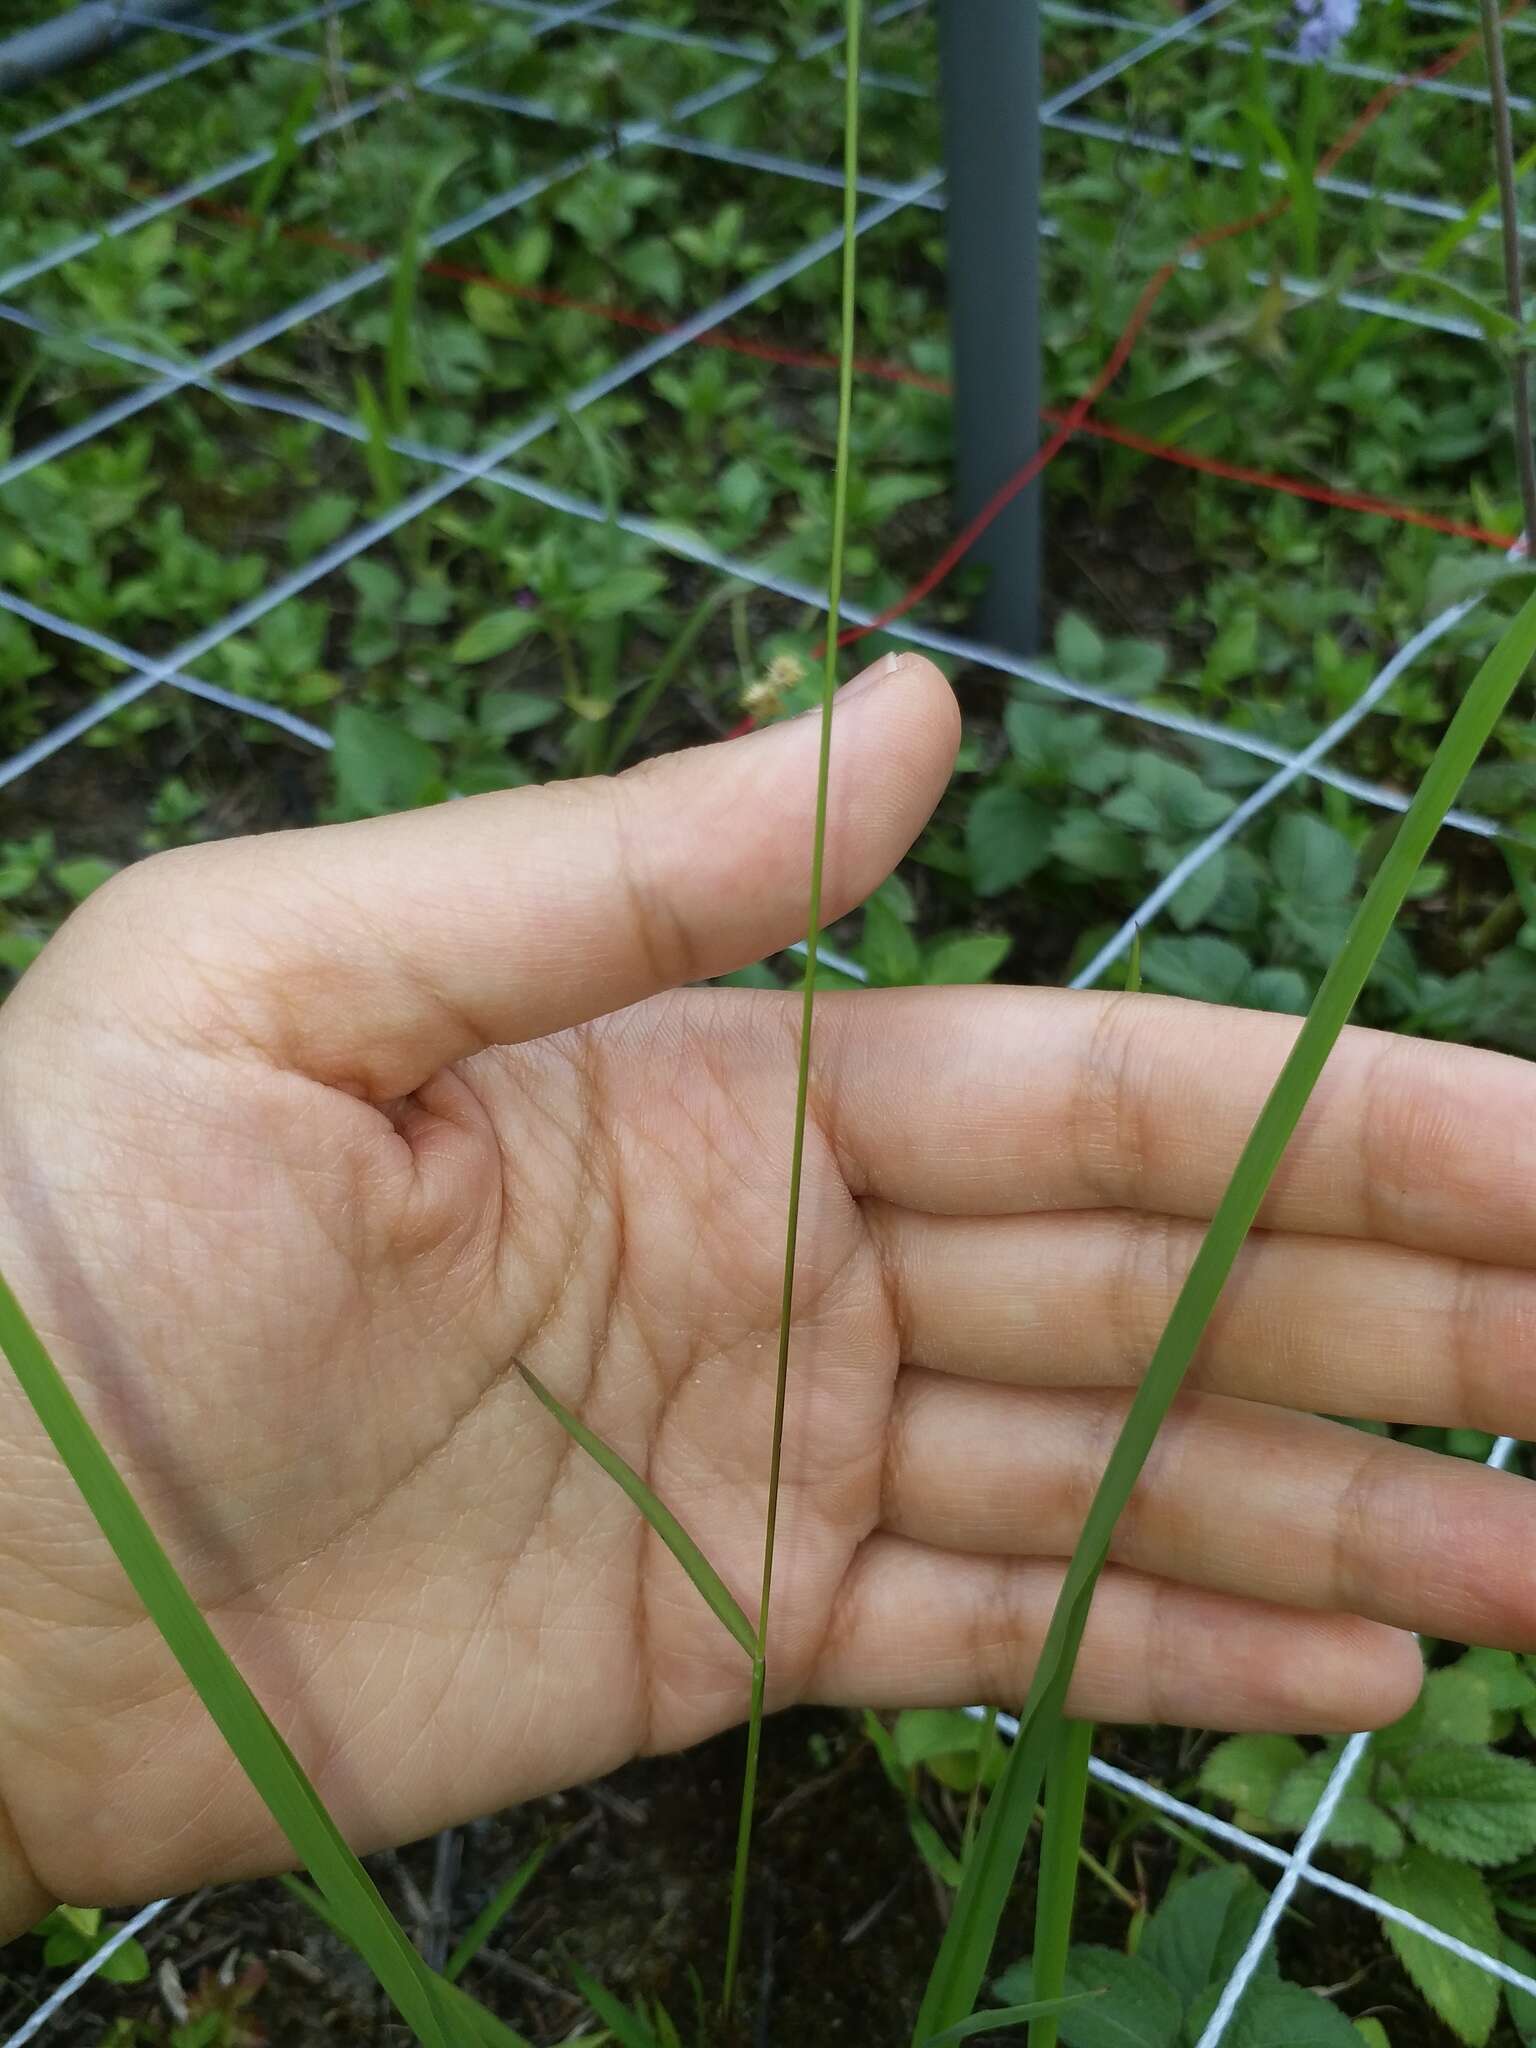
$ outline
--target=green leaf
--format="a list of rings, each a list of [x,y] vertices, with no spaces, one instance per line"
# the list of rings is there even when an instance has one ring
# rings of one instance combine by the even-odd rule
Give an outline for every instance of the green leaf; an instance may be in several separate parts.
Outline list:
[[[214,1634],[4,1279],[0,1277],[0,1344],[25,1395],[162,1637],[301,1861],[310,1869],[332,1909],[402,2015],[426,2048],[450,2048],[432,1978],[349,1847],[283,1739]]]
[[[1372,1888],[1376,1895],[1488,1954],[1501,1954],[1502,1937],[1484,1880],[1478,1872],[1420,1849],[1410,1849],[1400,1861],[1379,1865],[1373,1873]],[[1385,1920],[1387,1936],[1412,1981],[1443,2020],[1469,2048],[1484,2048],[1499,2013],[1498,1983],[1479,1968],[1392,1921]]]
[[[1091,2000],[1063,2012],[1058,2032],[1064,2048],[1176,2048],[1184,2012],[1177,1992],[1159,1973],[1142,1960],[1105,1947],[1076,1944],[1068,1954],[1064,1990],[1074,1998],[1093,1993]],[[1005,1972],[992,1986],[996,1997],[1025,2004],[1033,1998],[1033,1967],[1028,1958]]]
[[[1065,675],[1078,680],[1091,680],[1099,677],[1106,655],[1105,642],[1092,625],[1077,612],[1066,612],[1057,626],[1054,645],[1057,660]]]
[[[581,605],[582,616],[593,621],[616,619],[648,602],[665,588],[666,578],[657,571],[638,567],[617,569],[607,574],[597,586],[583,593]]]
[[[470,1963],[490,1939],[537,1873],[552,1844],[547,1840],[537,1846],[495,1892],[456,1946],[444,1967],[443,1976],[451,1983],[456,1983]]]
[[[1358,1788],[1364,1777],[1363,1765],[1336,1805],[1323,1837],[1332,1846],[1367,1849],[1376,1857],[1389,1859],[1401,1854],[1405,1839],[1395,1819]],[[1276,1826],[1290,1832],[1302,1832],[1312,1815],[1337,1762],[1340,1745],[1335,1743],[1307,1758],[1305,1763],[1288,1775],[1270,1803],[1269,1817]]]
[[[1201,1790],[1227,1802],[1262,1827],[1287,1776],[1305,1765],[1308,1756],[1296,1738],[1287,1735],[1239,1734],[1220,1741],[1203,1762],[1198,1780]]]
[[[309,500],[290,521],[287,530],[287,543],[291,559],[299,563],[334,542],[355,523],[358,509],[357,500],[351,496],[335,493],[320,493]]]
[[[427,743],[373,712],[349,705],[338,713],[333,729],[332,769],[339,805],[353,816],[370,816],[412,808],[433,800],[441,791],[438,757]]]
[[[1062,2013],[1079,2000],[1075,1998],[1061,1998],[981,2011],[930,2038],[926,2048],[950,2048],[979,2034],[1005,2030],[1025,2024],[1036,2019]]]
[[[1495,1739],[1502,1716],[1528,1708],[1536,1701],[1536,1682],[1510,1652],[1475,1647],[1464,1654],[1456,1663],[1430,1672],[1425,1679],[1416,1733],[1426,1746],[1450,1743],[1483,1744]]]
[[[1300,1985],[1273,1976],[1253,1984],[1243,1998],[1225,2040],[1225,2048],[1360,2048],[1360,2037],[1350,2020],[1326,1999]]]
[[[962,935],[939,941],[928,954],[924,964],[923,981],[930,985],[968,985],[987,982],[1011,952],[1012,942],[1006,935],[977,933]]]
[[[1512,1985],[1505,1985],[1504,1990],[1510,2018],[1520,2036],[1522,2044],[1536,2043],[1536,1996]],[[1506,1932],[1502,1939],[1502,1959],[1512,1967],[1536,1979],[1536,1956]]]
[[[1142,855],[1136,841],[1128,833],[1088,809],[1070,811],[1053,829],[1049,849],[1056,859],[1100,880],[1132,880],[1142,871]]]
[[[663,2048],[648,2018],[624,2004],[582,1970],[576,1970],[575,1980],[584,1997],[620,2048]]]
[[[1240,1865],[1232,1864],[1209,1869],[1176,1885],[1147,1924],[1136,1955],[1171,1984],[1184,2004],[1190,2003],[1210,1985],[1224,1981],[1236,1965],[1263,1912],[1264,1892],[1252,1875]]]
[[[905,1771],[925,1767],[949,1789],[968,1793],[976,1783],[984,1752],[990,1748],[984,1724],[961,1709],[908,1709],[898,1715],[892,1735],[896,1755]]]
[[[490,693],[480,699],[477,714],[477,722],[481,731],[493,737],[505,739],[541,727],[557,717],[562,707],[557,699],[530,691],[511,690]]]
[[[918,940],[894,908],[876,895],[866,904],[858,957],[875,982],[888,986],[899,986],[916,982],[921,978],[922,958]]]
[[[1282,817],[1270,841],[1269,855],[1278,883],[1307,907],[1345,902],[1354,888],[1357,856],[1344,836],[1306,812],[1291,812]]]
[[[1401,1773],[1407,1826],[1418,1841],[1436,1854],[1484,1867],[1510,1862],[1536,1848],[1536,1765],[1522,1758],[1478,1748],[1448,1747],[1421,1752],[1408,1760]]]
[[[568,1435],[616,1482],[676,1558],[708,1606],[753,1661],[758,1655],[756,1632],[733,1595],[684,1527],[632,1468],[560,1402],[524,1364],[518,1368],[526,1384]]]
[[[1246,954],[1229,941],[1205,934],[1174,938],[1155,934],[1144,947],[1143,964],[1146,983],[1167,993],[1215,1003],[1234,1003],[1249,978],[1250,964]]]
[[[519,608],[508,608],[482,616],[456,638],[449,651],[450,660],[462,665],[472,665],[503,655],[542,629],[542,620],[538,611]]]
[[[966,819],[966,841],[974,889],[983,897],[994,897],[1023,882],[1047,862],[1055,818],[1049,808],[1027,793],[1000,785],[983,790],[972,803]]]
[[[77,903],[82,901],[117,871],[113,863],[99,858],[84,857],[57,864],[52,871],[54,880]]]
[[[1066,1569],[1022,1710],[1003,1779],[987,1806],[924,1997],[913,2037],[917,2042],[972,2012],[1030,1830],[1045,1768],[1098,1581],[1121,1512],[1136,1487],[1165,1414],[1172,1405],[1297,1125],[1465,776],[1527,673],[1536,650],[1536,598],[1511,622],[1465,692],[1375,875],[1254,1125],[1129,1407]]]
[[[1390,2039],[1380,2021],[1373,2017],[1367,2016],[1356,2019],[1353,2023],[1355,2034],[1366,2042],[1366,2048],[1391,2048]]]
[[[1169,915],[1181,931],[1190,931],[1202,923],[1213,910],[1225,887],[1227,876],[1227,861],[1224,849],[1217,849],[1194,870],[1169,899],[1167,907]]]

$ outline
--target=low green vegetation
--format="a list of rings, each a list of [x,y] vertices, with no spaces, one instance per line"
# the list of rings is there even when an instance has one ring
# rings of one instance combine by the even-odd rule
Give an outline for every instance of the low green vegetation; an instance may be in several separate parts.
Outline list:
[[[823,585],[834,519],[836,257],[823,260],[579,415],[557,405],[646,341],[836,226],[842,196],[829,184],[723,162],[717,152],[768,151],[816,172],[839,161],[844,121],[837,49],[796,62],[798,44],[841,19],[823,0],[634,0],[636,18],[741,52],[445,5],[373,0],[289,40],[307,62],[253,51],[33,143],[28,125],[151,71],[185,46],[154,35],[1,109],[0,297],[34,325],[0,322],[0,470],[0,589],[145,658],[165,655],[553,400],[557,415],[498,483],[470,482],[188,664],[196,677],[289,719],[289,730],[158,685],[8,788],[0,856],[0,973],[19,974],[67,911],[116,867],[160,846],[323,818],[352,818],[625,763],[813,702],[822,613],[762,584]],[[1254,489],[1085,435],[1051,469],[1046,667],[1066,691],[952,662],[968,725],[955,783],[909,862],[826,940],[872,984],[1071,979],[1165,877],[1447,605],[1476,597],[1328,757],[1349,788],[1302,778],[1194,869],[1143,938],[1139,970],[1151,990],[1300,1014],[1312,1003],[1397,822],[1360,785],[1406,800],[1523,594],[1495,543],[1516,533],[1495,235],[1485,227],[1487,139],[1458,99],[1408,92],[1340,169],[1377,197],[1313,187],[1316,159],[1374,88],[1264,54],[1289,31],[1258,1],[1069,109],[1050,133],[1045,348],[1052,393],[1084,389],[1152,271],[1190,236],[1291,188],[1294,212],[1178,272],[1100,418],[1198,457],[1391,501],[1482,538]],[[1424,1700],[1373,1744],[1325,1837],[1330,1862],[1381,1897],[1533,1972],[1536,1869],[1536,1662],[1435,1644]],[[1442,833],[1367,981],[1358,1014],[1374,1025],[1536,1053],[1536,739],[1520,710],[1504,714],[1461,799],[1494,829]],[[913,205],[861,245],[849,492],[848,597],[872,610],[894,601],[952,531],[941,214]],[[1065,1955],[1064,2048],[1192,2048],[1263,1905],[1253,1873],[1186,1843],[1166,1893],[1151,1900],[1136,1873],[1138,1816],[1094,1788],[1079,1879],[1109,1924]],[[1472,2048],[1536,2041],[1536,2003],[1386,1921],[1403,1972],[1392,2009],[1356,2014],[1349,1986],[1308,1971],[1304,1933],[1254,1981],[1230,2039],[1242,2048],[1423,2041],[1426,2011]],[[916,1714],[864,1722],[925,1874],[955,1893],[1007,1753],[979,1721]],[[1148,1768],[1264,1837],[1304,1828],[1339,1747],[1244,1735]],[[906,180],[939,158],[931,9],[869,28],[862,174]],[[0,610],[0,757],[30,745],[123,679],[124,663]],[[260,1966],[115,2020],[101,2048],[251,2048],[262,2040]],[[1048,90],[1058,91],[1168,17],[1159,0],[1122,0],[1120,23],[1064,3],[1046,9]],[[381,256],[398,268],[141,410],[132,396]],[[1434,56],[1461,28],[1402,0],[1377,0],[1351,54],[1389,76]],[[707,2038],[700,2016],[632,2005],[583,1975],[594,2040],[666,2048]],[[45,1968],[72,1969],[110,1930],[98,1914],[66,1907],[37,1930]],[[130,211],[256,147],[261,162],[120,233]],[[240,401],[227,384],[357,421],[355,437]],[[1037,1996],[1028,1958],[988,1984],[1000,2017]],[[962,569],[921,615],[961,628],[976,582]],[[42,462],[28,456],[122,400],[119,422]],[[452,240],[436,231],[498,195],[549,183]],[[1509,36],[1514,87],[1536,91],[1536,37]],[[229,0],[218,22],[235,32],[271,20],[257,0]],[[129,1942],[105,1972],[131,1993],[148,1962]],[[1413,1432],[1456,1456],[1487,1453],[1476,1432]],[[800,966],[784,958],[733,978],[788,987]],[[594,518],[549,509],[517,485],[583,500]],[[665,147],[623,133],[642,120],[667,122]],[[701,540],[743,573],[699,566]]]

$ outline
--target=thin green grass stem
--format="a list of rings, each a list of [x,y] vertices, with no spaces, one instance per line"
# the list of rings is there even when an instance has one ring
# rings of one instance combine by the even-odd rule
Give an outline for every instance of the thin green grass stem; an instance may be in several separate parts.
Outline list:
[[[771,1605],[809,1083],[811,1038],[820,933],[834,697],[836,689],[846,544],[856,312],[859,139],[859,85],[862,0],[845,0],[844,180],[837,435],[821,719],[798,1060],[761,1589],[748,1742],[724,1973],[723,2006],[728,2017],[735,2001],[766,1681],[766,1648]]]
[[[0,1345],[25,1395],[152,1620],[301,1862],[311,1871],[337,1924],[366,1961],[423,2048],[450,2048],[435,1977],[405,1935],[341,1834],[291,1751],[214,1634],[4,1278],[0,1276]]]
[[[1076,1895],[1080,1848],[1093,1734],[1092,1723],[1066,1719],[1058,1724],[1045,1778],[1046,1795],[1038,1876],[1033,1963],[1033,1990],[1041,2000],[1054,2001],[1063,1995]],[[1030,2023],[1028,2048],[1058,2048],[1058,2015],[1053,2012],[1041,2015]]]
[[[1143,1467],[1162,1419],[1172,1403],[1291,1136],[1446,813],[1536,652],[1536,600],[1533,596],[1510,623],[1466,693],[1372,882],[1247,1141],[1121,1429],[1069,1564],[1003,1778],[990,1799],[922,2005],[913,2041],[918,2046],[972,2014],[1032,1819],[1056,1722],[1062,1711],[1094,1588],[1116,1524]]]
[[[759,1643],[746,1614],[687,1530],[632,1467],[558,1400],[526,1365],[519,1364],[518,1372],[535,1396],[578,1446],[613,1479],[644,1516],[682,1566],[703,1599],[755,1664],[759,1659]]]

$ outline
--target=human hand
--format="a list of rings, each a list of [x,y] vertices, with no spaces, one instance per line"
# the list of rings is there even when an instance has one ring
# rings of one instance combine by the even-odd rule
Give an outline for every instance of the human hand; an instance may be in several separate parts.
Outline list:
[[[517,1376],[520,1359],[644,1474],[754,1611],[770,1435],[798,999],[685,987],[789,942],[804,919],[817,726],[813,717],[601,782],[520,791],[380,821],[208,846],[144,862],[71,918],[0,1015],[0,1262],[210,1617],[356,1845],[368,1849],[703,1738],[746,1712],[748,1663],[611,1480],[576,1451]],[[900,1705],[1020,1697],[1094,1480],[1236,1154],[1294,1033],[1294,1022],[1167,1002],[1016,988],[825,996],[818,1002],[770,1667],[770,1700]],[[1536,1433],[1536,1082],[1516,1061],[1358,1032],[1341,1043],[1119,1533],[1071,1696],[1084,1716],[1265,1728],[1355,1728],[1405,1711],[1421,1669],[1408,1629],[1536,1648],[1529,1486],[1347,1429],[1304,1410]],[[55,1898],[116,1902],[281,1865],[286,1850],[132,1593],[9,1375],[0,1375],[0,1934],[18,1931]],[[948,686],[914,657],[839,701],[828,858],[829,913],[861,901],[911,842],[946,782],[958,728]]]

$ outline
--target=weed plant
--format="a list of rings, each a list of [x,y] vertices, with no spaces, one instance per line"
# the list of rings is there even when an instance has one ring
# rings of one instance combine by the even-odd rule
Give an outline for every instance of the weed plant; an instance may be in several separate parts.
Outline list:
[[[1389,644],[1430,608],[1486,586],[1489,599],[1432,652],[1345,757],[1358,772],[1418,790],[1394,834],[1342,797],[1276,804],[1258,837],[1210,858],[1168,906],[1171,929],[1149,934],[1140,958],[1148,987],[1306,1014],[1113,1453],[1022,1717],[1005,1752],[984,1726],[906,1716],[869,1734],[909,1815],[917,1848],[956,1894],[914,2048],[1028,2026],[1031,2048],[1111,2039],[1136,2014],[1142,2039],[1173,2045],[1195,2037],[1261,1908],[1247,1874],[1229,1866],[1187,1878],[1146,1918],[1134,1956],[1072,1944],[1089,1732],[1060,1714],[1093,1586],[1122,1507],[1331,1046],[1352,1011],[1379,1023],[1536,1050],[1536,889],[1523,838],[1536,823],[1536,752],[1507,714],[1536,647],[1536,606],[1498,557],[1411,526],[1341,515],[1322,539],[1294,499],[1240,516],[1228,497],[1172,493],[1178,545],[1221,565],[1199,576],[1182,558],[1167,645],[1121,628],[1147,614],[1132,571],[1094,619],[1065,610],[1054,629],[1065,678],[1232,724],[1261,743],[1294,744],[1356,693]],[[122,344],[192,353],[341,271],[322,235],[303,245],[283,229],[344,223],[399,256],[391,284],[245,367],[272,387],[357,412],[368,434],[352,448],[268,417],[254,439],[200,391],[0,491],[0,570],[9,587],[139,645],[211,622],[284,566],[304,561],[415,481],[411,436],[443,449],[473,445],[486,413],[610,366],[623,329],[580,309],[616,280],[663,317],[703,302],[817,230],[848,224],[861,167],[909,170],[914,138],[934,147],[929,30],[921,18],[885,33],[878,82],[859,87],[860,0],[845,0],[849,62],[770,68],[763,91],[708,111],[693,125],[702,140],[831,161],[840,141],[846,190],[724,177],[701,213],[685,159],[624,154],[477,236],[468,279],[434,263],[428,225],[555,159],[555,123],[444,153],[440,122],[407,105],[319,153],[299,143],[322,99],[282,63],[253,61],[236,92],[184,90],[130,115],[110,166],[65,130],[48,162],[18,154],[0,267],[45,255],[86,208],[101,223],[258,132],[274,136],[267,162],[226,197],[242,220],[157,221],[49,270],[23,296],[37,317]],[[757,308],[740,337],[836,356],[830,371],[774,369],[730,347],[696,351],[575,419],[531,454],[539,480],[595,500],[606,516],[552,531],[547,515],[487,486],[474,489],[216,652],[218,680],[333,729],[330,780],[299,800],[344,818],[614,765],[677,732],[679,685],[712,650],[691,716],[823,714],[772,1471],[760,1606],[752,1621],[661,1502],[578,1419],[529,1385],[673,1550],[753,1667],[752,1721],[723,2005],[734,2003],[769,1635],[777,1467],[815,996],[842,978],[820,958],[819,892],[838,626],[845,575],[876,606],[919,564],[942,525],[931,513],[946,437],[942,395],[876,376],[854,376],[854,355],[893,355],[930,385],[943,377],[938,223],[904,216],[874,237],[861,275],[850,235],[832,323],[824,268]],[[1355,482],[1432,510],[1468,482],[1478,522],[1506,540],[1521,524],[1519,494],[1487,480],[1504,442],[1496,379],[1466,376],[1467,349],[1494,343],[1512,363],[1517,410],[1523,320],[1481,219],[1526,167],[1507,152],[1495,187],[1466,139],[1411,94],[1378,126],[1357,175],[1388,192],[1454,181],[1478,193],[1425,247],[1422,220],[1382,198],[1347,204],[1315,179],[1320,144],[1354,105],[1347,82],[1264,55],[1262,21],[1198,41],[1179,77],[1135,73],[1092,110],[1102,120],[1226,151],[1248,204],[1282,185],[1294,200],[1289,221],[1181,280],[1111,399],[1116,423],[1205,453],[1289,470],[1347,445]],[[1212,743],[1148,744],[1130,722],[1016,690],[985,735],[909,868],[837,936],[876,985],[989,979],[1008,962],[1067,973],[1264,773],[1263,763]],[[1470,1651],[1433,1671],[1420,1707],[1375,1747],[1329,1837],[1385,1896],[1521,1961],[1521,1885],[1536,1856],[1536,1771],[1495,1747],[1521,1720],[1536,1727],[1536,1663]],[[182,1587],[28,1324],[0,1286],[0,1343],[183,1666],[319,1889],[302,1896],[371,1966],[418,2040],[516,2042],[457,1980],[535,1875],[533,1860],[508,1880],[438,1974],[425,1968]],[[1057,136],[1048,292],[1055,380],[1087,383],[1145,273],[1135,253],[1232,211],[1232,190],[1180,151],[1135,160],[1101,134]],[[537,87],[560,123],[605,132],[715,80],[725,59],[674,49],[658,70],[596,58],[576,35],[537,48],[522,23],[499,24],[488,56],[475,9],[390,3],[348,17],[346,91],[475,51],[505,93]],[[206,728],[162,692],[100,730],[101,754],[160,778],[147,829],[90,845],[36,820],[0,849],[0,965],[19,972],[71,903],[124,856],[211,828],[208,789],[180,770]],[[618,509],[638,505],[672,530],[717,483],[721,541],[786,575],[832,568],[827,619],[768,630],[746,584],[679,571]],[[81,345],[6,334],[0,456],[76,418],[126,365]],[[1260,1833],[1304,1827],[1335,1752],[1240,1736],[1217,1746],[1200,1780]],[[1057,466],[1055,492],[1065,557],[1091,528],[1118,532],[1146,486],[1143,458],[1075,450]],[[56,684],[43,640],[0,614],[0,743],[10,747],[54,715]],[[1468,2042],[1487,2038],[1500,1994],[1485,1977],[1409,1935],[1392,1935],[1412,1979]],[[1330,2040],[1332,2007],[1270,1973],[1244,2014],[1254,2041]],[[1044,1794],[1034,1952],[990,1983],[996,1937]],[[621,2048],[676,2048],[674,2018],[583,1983]],[[1511,828],[1495,853],[1429,849],[1459,791]],[[1362,287],[1432,323],[1346,327],[1331,316]],[[827,8],[786,4],[755,26],[771,52],[826,24]],[[44,1930],[55,1964],[89,1953],[103,1929],[62,1908]],[[1048,62],[1062,80],[1085,69],[1086,30],[1055,8]],[[1373,53],[1388,70],[1412,61],[1407,8],[1383,4]],[[959,1838],[946,1842],[926,1809],[925,1773],[967,1801]],[[741,29],[731,10],[663,4],[678,25]],[[1301,306],[1247,279],[1255,266],[1314,286]],[[268,731],[246,731],[258,774],[271,757]]]

